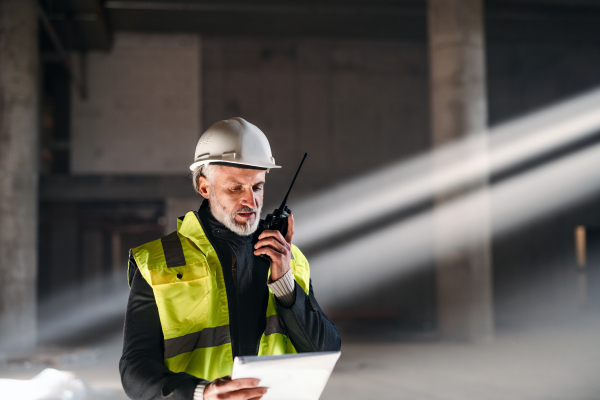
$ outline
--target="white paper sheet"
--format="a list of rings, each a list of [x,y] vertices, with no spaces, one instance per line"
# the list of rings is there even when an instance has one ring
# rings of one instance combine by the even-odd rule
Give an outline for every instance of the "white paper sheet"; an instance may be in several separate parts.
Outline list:
[[[232,379],[245,378],[255,378],[260,380],[259,386],[268,388],[267,394],[263,396],[262,400],[318,400],[340,356],[341,352],[319,352],[317,353],[309,353],[291,354],[276,356],[256,356],[236,357],[233,366]]]

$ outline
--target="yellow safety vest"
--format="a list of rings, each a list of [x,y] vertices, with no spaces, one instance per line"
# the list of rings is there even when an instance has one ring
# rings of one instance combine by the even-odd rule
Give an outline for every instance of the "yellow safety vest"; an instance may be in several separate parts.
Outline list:
[[[231,374],[233,365],[232,347],[229,326],[229,310],[222,268],[215,250],[206,236],[194,212],[190,211],[178,223],[177,231],[163,238],[145,244],[131,250],[133,256],[142,275],[152,288],[158,308],[164,339],[164,364],[172,372],[185,372],[203,379],[212,380]],[[279,317],[274,294],[270,289],[266,315],[266,328],[260,340],[258,355],[275,355],[296,352]],[[308,293],[310,274],[307,260],[297,247],[292,244],[291,268],[296,282]]]

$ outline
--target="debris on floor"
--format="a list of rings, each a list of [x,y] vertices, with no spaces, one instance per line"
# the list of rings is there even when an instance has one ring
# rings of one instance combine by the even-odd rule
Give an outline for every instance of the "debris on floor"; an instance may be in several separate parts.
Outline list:
[[[66,371],[61,371],[51,368],[47,368],[33,378],[28,380],[8,379],[0,379],[0,391],[5,399],[32,400],[85,400],[88,391],[86,384],[73,373]]]

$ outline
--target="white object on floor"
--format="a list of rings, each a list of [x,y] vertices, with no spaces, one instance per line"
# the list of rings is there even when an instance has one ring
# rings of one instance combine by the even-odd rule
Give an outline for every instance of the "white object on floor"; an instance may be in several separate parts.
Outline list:
[[[47,368],[30,380],[4,379],[0,379],[0,393],[3,399],[13,400],[84,400],[86,397],[87,389],[85,383],[71,372]]]

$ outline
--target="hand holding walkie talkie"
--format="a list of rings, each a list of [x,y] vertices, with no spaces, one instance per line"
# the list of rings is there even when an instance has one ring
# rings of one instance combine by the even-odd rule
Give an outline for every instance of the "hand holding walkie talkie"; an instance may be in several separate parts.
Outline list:
[[[286,205],[288,197],[297,177],[300,170],[307,155],[307,153],[305,153],[303,158],[285,197],[282,202],[279,208],[275,209],[272,214],[268,214],[264,221],[262,231],[271,230],[279,231],[284,238],[286,237],[288,229],[288,218],[291,213],[291,211]],[[262,254],[260,256],[271,261],[272,261],[268,255]]]

